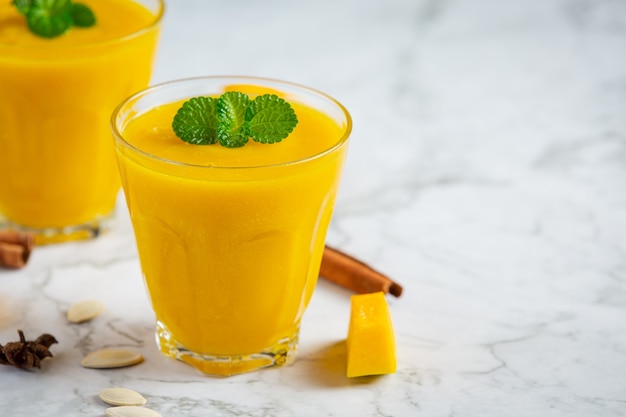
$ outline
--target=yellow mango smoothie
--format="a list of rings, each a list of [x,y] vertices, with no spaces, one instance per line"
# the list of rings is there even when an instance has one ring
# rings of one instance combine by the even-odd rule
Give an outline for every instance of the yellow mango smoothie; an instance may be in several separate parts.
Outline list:
[[[306,88],[271,80],[207,77],[163,84],[138,95],[121,105],[112,116],[123,188],[135,233],[143,273],[157,321],[157,338],[161,351],[186,362],[208,374],[231,375],[273,365],[290,363],[295,355],[300,321],[316,285],[328,226],[332,216],[352,122],[344,108],[330,97]],[[287,138],[278,143],[262,144],[251,140],[242,147],[229,148],[218,145],[195,145],[181,141],[172,131],[172,119],[184,100],[194,95],[215,95],[232,88],[253,96],[267,91],[276,92],[291,103],[299,122]]]
[[[149,84],[163,6],[162,0],[81,0],[96,15],[96,23],[91,27],[72,27],[60,36],[51,38],[41,37],[30,31],[25,18],[9,0],[0,0],[0,224],[4,216],[5,227],[36,231],[39,244],[92,237],[108,228],[120,187],[114,149],[110,141],[109,117],[112,111],[121,100]]]

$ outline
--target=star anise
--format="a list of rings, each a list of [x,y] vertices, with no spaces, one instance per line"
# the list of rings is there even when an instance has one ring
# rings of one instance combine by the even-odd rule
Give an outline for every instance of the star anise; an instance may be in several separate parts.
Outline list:
[[[53,356],[49,349],[51,345],[58,342],[55,337],[49,334],[43,334],[33,341],[27,341],[22,331],[18,330],[20,340],[16,342],[9,342],[3,346],[0,343],[0,364],[5,365],[11,365],[20,368],[30,368],[35,367],[40,368],[41,360]]]

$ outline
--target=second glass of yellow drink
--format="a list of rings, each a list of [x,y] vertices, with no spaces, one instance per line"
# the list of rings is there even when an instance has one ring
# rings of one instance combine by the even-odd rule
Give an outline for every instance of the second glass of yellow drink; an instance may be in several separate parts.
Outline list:
[[[329,96],[305,87],[267,79],[239,77],[205,77],[162,84],[140,92],[121,104],[113,114],[112,123],[123,187],[136,237],[142,270],[157,321],[157,342],[162,352],[190,364],[205,373],[225,376],[292,362],[297,346],[300,322],[316,285],[328,226],[333,212],[351,128],[351,119],[344,107]],[[252,141],[240,147],[229,148],[218,145],[195,145],[181,141],[173,132],[172,121],[183,101],[196,96],[215,97],[227,91],[238,91],[253,97],[267,93],[279,96],[291,104],[299,122],[290,136],[278,143],[265,144]]]
[[[113,108],[124,98],[148,85],[164,6],[162,0],[80,0],[96,15],[93,27],[73,27],[57,37],[42,37],[31,32],[29,22],[9,0],[4,0],[0,5],[0,226],[36,232],[38,244],[93,237],[109,227],[120,185],[113,147],[110,142],[109,118]]]

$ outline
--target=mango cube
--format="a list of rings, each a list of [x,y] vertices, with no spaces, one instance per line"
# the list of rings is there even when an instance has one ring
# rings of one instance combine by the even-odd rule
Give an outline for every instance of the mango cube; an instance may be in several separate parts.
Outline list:
[[[387,301],[383,292],[374,292],[376,293],[359,294],[351,296],[351,312],[347,342],[347,377],[396,373],[396,354],[395,337]]]

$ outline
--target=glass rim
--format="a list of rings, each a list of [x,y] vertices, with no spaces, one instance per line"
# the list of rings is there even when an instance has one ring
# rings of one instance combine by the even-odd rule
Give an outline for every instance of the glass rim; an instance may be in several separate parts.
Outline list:
[[[148,32],[161,23],[165,12],[165,0],[154,0],[159,3],[159,8],[154,17],[149,23],[130,33],[110,39],[83,43],[55,46],[60,51],[71,51],[110,45],[127,41],[140,36],[145,33]],[[38,45],[9,44],[0,41],[0,47],[9,49],[27,51],[47,50],[51,46],[46,44]]]
[[[265,77],[238,75],[212,75],[210,76],[188,77],[159,83],[139,91],[123,100],[113,111],[110,120],[110,125],[116,143],[123,146],[132,152],[153,161],[175,166],[206,170],[245,170],[274,168],[301,164],[319,159],[344,146],[347,142],[352,130],[352,119],[347,109],[337,100],[331,96],[316,89],[301,84]],[[236,166],[228,165],[205,165],[178,161],[161,157],[140,149],[126,140],[118,127],[117,119],[123,108],[130,103],[157,91],[167,88],[174,88],[178,85],[193,82],[199,82],[205,80],[229,80],[257,82],[287,87],[294,91],[307,92],[325,100],[336,107],[343,115],[345,119],[345,127],[341,125],[342,131],[336,143],[320,152],[305,157],[282,162],[263,164]],[[210,145],[193,145],[197,146],[212,146]]]

